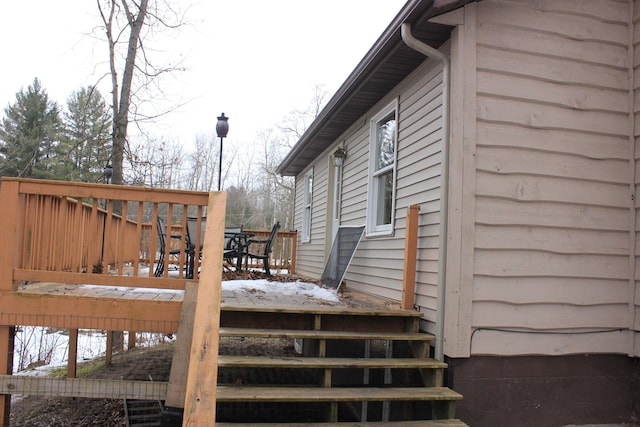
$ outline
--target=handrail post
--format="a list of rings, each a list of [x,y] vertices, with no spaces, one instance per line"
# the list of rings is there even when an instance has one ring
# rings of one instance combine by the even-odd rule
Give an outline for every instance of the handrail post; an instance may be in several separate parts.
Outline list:
[[[414,308],[415,294],[415,287],[417,248],[417,243],[419,219],[419,205],[412,205],[407,208],[406,230],[404,256],[403,285],[401,308],[406,310],[410,310]]]
[[[0,226],[7,240],[17,242],[17,247],[11,244],[0,245],[0,291],[10,291],[15,289],[13,277],[13,272],[19,261],[22,253],[22,237],[19,230],[20,209],[19,182],[7,180],[3,180],[0,186],[0,222]],[[11,375],[13,368],[13,355],[14,347],[13,342],[15,330],[13,326],[4,326],[0,327],[0,374]],[[10,420],[11,396],[3,393],[0,397],[0,424],[9,425]]]
[[[8,244],[0,245],[0,290],[11,290],[15,289],[13,282],[13,270],[17,267],[22,251],[22,245],[23,239],[19,230],[20,210],[19,182],[3,179],[0,188],[0,199],[2,202],[0,205],[0,229],[3,230],[3,237],[8,242],[13,242],[17,244]]]
[[[291,243],[291,255],[290,268],[289,273],[291,274],[295,274],[296,272],[297,247],[297,232],[294,231],[294,233],[293,238],[290,239]]]
[[[222,270],[222,252],[224,237],[224,221],[206,221],[206,233],[203,244],[203,258],[199,284],[196,288],[195,306],[193,310],[193,321],[187,374],[183,425],[215,425],[216,407],[216,397],[219,337]],[[224,218],[226,206],[226,192],[211,192],[209,198],[207,213],[208,218]]]

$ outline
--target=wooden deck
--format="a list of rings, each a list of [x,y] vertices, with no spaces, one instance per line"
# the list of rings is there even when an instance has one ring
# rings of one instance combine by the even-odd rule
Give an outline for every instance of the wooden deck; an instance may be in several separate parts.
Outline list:
[[[429,359],[429,344],[433,337],[419,332],[420,312],[401,308],[412,308],[412,287],[403,290],[403,305],[347,291],[334,300],[321,299],[306,292],[282,292],[286,284],[274,281],[268,289],[263,286],[237,288],[221,284],[224,221],[207,221],[202,263],[193,280],[186,278],[182,268],[174,278],[169,274],[170,244],[156,245],[159,232],[170,234],[177,228],[182,236],[188,216],[224,219],[226,194],[158,190],[132,187],[66,183],[49,181],[3,179],[1,187],[0,228],[7,231],[7,244],[0,246],[0,420],[9,422],[9,394],[35,394],[86,397],[166,398],[167,407],[184,408],[184,423],[216,420],[215,400],[230,402],[248,399],[224,383],[217,393],[218,337],[296,338],[306,341],[305,364],[295,358],[286,360],[288,368],[298,369],[309,363],[322,373],[321,383],[308,384],[304,393],[296,386],[290,389],[277,387],[268,399],[286,402],[326,402],[330,422],[338,421],[338,404],[342,401],[432,401],[433,419],[453,419],[455,402],[462,396],[442,388],[444,364]],[[70,329],[77,336],[77,329],[116,331],[176,333],[178,338],[168,384],[145,384],[134,381],[93,381],[20,378],[11,375],[12,334],[15,325]],[[342,376],[331,372],[352,369],[404,370],[408,367],[419,370],[426,388],[378,391],[373,388],[342,388],[339,395],[331,388],[342,386]],[[348,341],[367,346],[373,341],[387,341],[387,357],[350,361],[331,354]],[[233,366],[273,369],[272,361],[264,358],[241,359],[223,359],[226,369]],[[406,343],[414,361],[395,360],[391,351],[393,342]],[[167,266],[157,278],[153,267],[162,252]],[[186,253],[183,249],[170,264],[185,265]],[[279,262],[295,266],[295,258],[284,254]],[[75,377],[75,364],[69,364],[68,376]],[[251,397],[261,390],[244,389]],[[70,348],[70,360],[77,360]],[[195,248],[201,244],[196,236]]]
[[[219,336],[266,339],[297,338],[319,344],[317,348],[313,347],[315,356],[283,357],[224,355],[216,357],[221,369],[313,369],[324,374],[321,384],[281,386],[247,385],[240,388],[224,383],[217,386],[216,401],[225,404],[237,402],[306,402],[323,403],[332,409],[330,419],[337,420],[337,402],[356,402],[430,401],[444,408],[451,408],[460,395],[442,386],[442,372],[447,364],[428,358],[427,348],[433,336],[417,332],[418,312],[400,309],[398,304],[351,292],[343,292],[337,301],[329,301],[300,294],[265,292],[263,286],[246,286],[241,290],[228,290],[222,283]],[[193,291],[204,284],[188,282],[186,291],[40,282],[20,285],[11,295],[18,300],[47,300],[52,305],[76,306],[75,313],[61,316],[60,320],[76,325],[92,323],[109,310],[125,307],[132,310],[147,304],[157,304],[159,317],[164,316],[164,325],[184,327],[185,308],[196,298]],[[9,394],[27,394],[51,396],[169,400],[172,393],[171,399],[179,403],[184,401],[189,388],[185,383],[178,361],[189,356],[180,354],[191,346],[183,345],[175,352],[171,376],[175,369],[181,381],[151,382],[124,380],[86,380],[22,377],[0,374],[0,389]],[[340,371],[353,370],[397,370],[416,369],[430,373],[425,375],[427,387],[340,387]],[[417,357],[337,357],[328,355],[330,342],[367,342],[372,341],[410,342],[417,350]],[[34,318],[50,326],[58,321],[50,316]],[[90,306],[95,314],[78,316],[78,311]],[[176,308],[177,319],[169,319],[169,307]],[[446,409],[441,417],[453,417],[451,409]],[[185,334],[177,330],[178,337]]]
[[[274,292],[270,293],[260,289],[226,290],[223,281],[221,304],[221,310],[290,312],[325,313],[364,314],[394,315],[400,312],[405,313],[398,303],[351,291],[347,291],[337,294],[340,300],[336,302],[310,297],[302,293],[295,295]],[[174,303],[181,304],[184,296],[184,290],[178,290],[106,286],[86,284],[63,284],[51,282],[36,282],[20,285],[15,292],[15,297],[26,298],[52,299],[58,301],[65,299],[73,300],[88,299],[112,300],[115,304],[133,301],[145,301],[161,303]],[[179,320],[168,317],[163,320]],[[273,284],[277,286],[278,282],[274,280]]]

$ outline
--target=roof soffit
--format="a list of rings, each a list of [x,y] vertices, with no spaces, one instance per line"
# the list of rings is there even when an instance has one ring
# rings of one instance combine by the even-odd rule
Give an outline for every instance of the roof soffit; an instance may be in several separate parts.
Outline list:
[[[401,38],[400,29],[402,23],[409,22],[413,24],[413,36],[436,48],[443,44],[450,36],[451,26],[429,22],[428,18],[448,12],[470,2],[470,0],[410,0],[405,5],[321,112],[278,167],[277,172],[282,175],[294,176],[300,173],[319,155],[334,143],[338,137],[422,63],[426,60],[424,56],[405,45]]]

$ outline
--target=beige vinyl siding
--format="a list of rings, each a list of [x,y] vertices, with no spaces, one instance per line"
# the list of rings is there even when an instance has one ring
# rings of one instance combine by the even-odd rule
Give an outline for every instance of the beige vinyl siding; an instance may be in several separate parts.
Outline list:
[[[640,0],[634,0],[633,5],[632,27],[633,29],[633,44],[632,48],[633,68],[632,78],[633,86],[633,101],[634,125],[632,130],[634,139],[634,149],[633,153],[635,164],[635,178],[634,182],[635,188],[635,228],[636,230],[634,242],[635,246],[635,274],[634,281],[630,288],[630,294],[633,299],[630,310],[631,314],[631,328],[633,332],[633,342],[630,354],[636,356],[640,356],[640,255],[639,250],[640,244],[640,203],[638,200],[640,180],[640,78]]]
[[[363,225],[366,220],[369,134],[368,120],[393,99],[399,99],[399,131],[398,142],[394,234],[386,237],[364,238],[353,260],[345,279],[349,288],[398,301],[401,299],[404,258],[404,242],[406,222],[406,209],[413,204],[420,204],[416,301],[426,320],[435,320],[440,202],[440,184],[442,127],[442,66],[432,61],[427,61],[368,113],[360,128],[346,141],[348,154],[343,177],[343,191],[342,224]]]
[[[485,0],[477,3],[476,181],[471,335],[469,346],[471,354],[567,354],[585,352],[628,353],[630,246],[629,241],[631,198],[629,186],[633,172],[629,166],[628,39],[628,3],[604,0],[583,2]]]
[[[368,172],[368,147],[369,127],[367,122],[363,119],[350,137],[346,142],[347,152],[347,157],[343,167],[342,184],[341,209],[340,216],[342,225],[364,225],[366,221],[367,186]]]
[[[312,166],[313,170],[313,183],[311,217],[311,231],[310,242],[306,243],[298,242],[298,254],[296,264],[296,273],[304,276],[320,278],[325,264],[325,246],[324,246],[328,180],[326,157],[321,156],[316,160]],[[310,168],[296,177],[295,226],[298,230],[302,230],[302,223],[304,192],[304,178],[310,170]]]

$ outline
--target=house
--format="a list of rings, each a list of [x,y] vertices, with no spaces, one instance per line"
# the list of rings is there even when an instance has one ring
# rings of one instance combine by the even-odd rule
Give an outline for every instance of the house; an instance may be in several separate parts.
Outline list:
[[[415,308],[422,313],[421,329],[436,335],[435,355],[449,362],[448,385],[465,396],[456,409],[458,417],[473,426],[544,426],[626,422],[640,418],[640,286],[638,201],[638,143],[640,111],[640,1],[634,0],[433,0],[409,0],[279,166],[279,173],[296,177],[295,226],[299,232],[297,273],[319,278],[338,225],[366,225],[366,231],[345,278],[347,288],[397,301],[401,300],[407,211],[412,204],[419,207]]]

